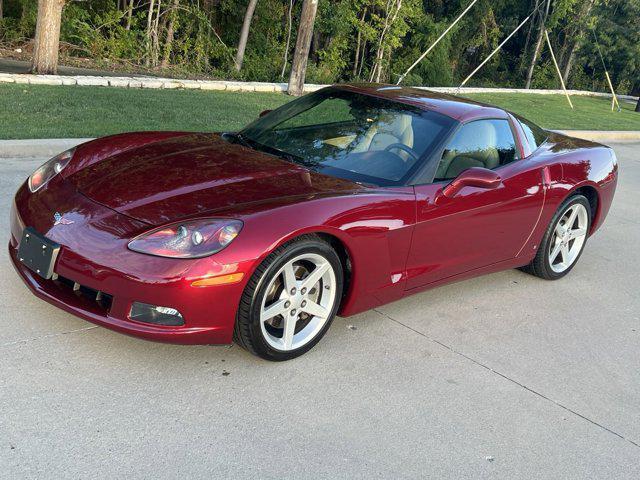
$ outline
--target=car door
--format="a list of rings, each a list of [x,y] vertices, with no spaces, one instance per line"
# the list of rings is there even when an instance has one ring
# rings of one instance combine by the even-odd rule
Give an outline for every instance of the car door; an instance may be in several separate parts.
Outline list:
[[[415,186],[417,206],[417,221],[407,264],[407,289],[416,288],[515,257],[531,234],[541,210],[544,197],[540,165],[519,158],[521,150],[515,139],[513,126],[507,118],[475,120],[461,125],[446,144],[433,183]],[[444,196],[443,190],[453,179],[473,167],[487,168],[495,171],[500,177],[500,182],[496,188],[465,186],[452,197]]]

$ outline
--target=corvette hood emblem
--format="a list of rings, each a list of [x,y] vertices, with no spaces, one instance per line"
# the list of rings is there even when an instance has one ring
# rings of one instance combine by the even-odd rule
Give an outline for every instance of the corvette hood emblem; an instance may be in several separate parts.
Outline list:
[[[55,212],[54,217],[54,226],[60,225],[69,225],[75,223],[73,222],[75,221],[64,218],[64,216],[58,212]]]

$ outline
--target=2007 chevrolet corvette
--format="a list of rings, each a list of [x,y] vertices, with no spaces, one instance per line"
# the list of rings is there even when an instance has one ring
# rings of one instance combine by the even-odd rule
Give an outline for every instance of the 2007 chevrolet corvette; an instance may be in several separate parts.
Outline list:
[[[122,134],[98,139],[58,155],[36,170],[17,192],[11,218],[10,256],[17,270],[36,296],[99,325],[147,339],[187,344],[237,343],[254,353],[270,360],[286,360],[305,353],[321,339],[336,314],[348,316],[434,286],[517,266],[544,279],[559,279],[575,266],[589,237],[601,226],[610,208],[617,183],[617,158],[608,147],[546,131],[502,109],[428,91],[384,85],[342,85],[322,89],[265,114],[238,133],[147,132]]]

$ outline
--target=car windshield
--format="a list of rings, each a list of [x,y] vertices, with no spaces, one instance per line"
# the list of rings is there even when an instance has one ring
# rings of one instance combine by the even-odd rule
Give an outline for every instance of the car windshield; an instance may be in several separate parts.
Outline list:
[[[422,164],[426,153],[451,129],[455,121],[447,116],[408,105],[372,96],[336,89],[325,89],[293,101],[255,121],[238,134],[237,138],[253,148],[272,153],[321,173],[358,182],[379,186],[403,185]]]

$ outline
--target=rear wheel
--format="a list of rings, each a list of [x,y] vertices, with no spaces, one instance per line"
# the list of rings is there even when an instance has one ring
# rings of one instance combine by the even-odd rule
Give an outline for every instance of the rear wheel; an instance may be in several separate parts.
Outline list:
[[[268,256],[257,269],[244,291],[238,313],[234,335],[236,342],[251,352],[269,360],[287,360],[299,356],[312,348],[322,337],[328,329],[337,311],[342,293],[343,275],[340,259],[332,248],[315,235],[305,235],[278,249]]]
[[[591,209],[587,198],[579,194],[575,194],[564,201],[554,216],[544,236],[534,260],[522,270],[544,279],[553,280],[563,277],[575,266],[585,246],[591,223]]]

